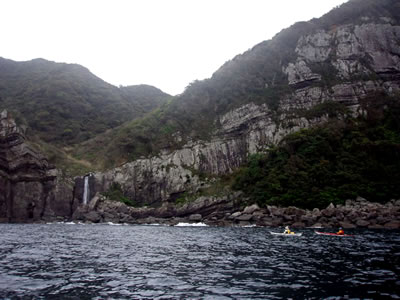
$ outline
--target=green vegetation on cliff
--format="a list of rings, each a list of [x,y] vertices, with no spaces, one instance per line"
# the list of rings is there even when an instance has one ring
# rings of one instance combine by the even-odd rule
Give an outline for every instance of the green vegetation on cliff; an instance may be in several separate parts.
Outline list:
[[[191,83],[182,94],[173,98],[167,103],[148,114],[143,118],[128,122],[112,131],[81,145],[75,153],[77,158],[90,161],[100,168],[107,168],[145,156],[157,155],[161,149],[175,150],[187,142],[195,140],[207,140],[218,129],[220,116],[231,110],[251,102],[259,104],[265,103],[274,111],[279,113],[278,108],[281,99],[293,92],[293,88],[288,85],[287,76],[281,68],[296,61],[297,55],[295,50],[298,41],[301,36],[314,33],[319,30],[333,30],[338,26],[348,24],[357,24],[370,21],[383,22],[379,17],[386,16],[397,22],[400,11],[400,7],[395,0],[352,0],[331,11],[321,18],[297,23],[290,27],[281,31],[271,40],[262,42],[251,49],[227,62],[208,79]],[[337,77],[328,61],[323,64],[316,64],[312,67],[323,76],[321,82],[305,83],[318,85],[328,89],[335,83],[340,83],[344,80]]]
[[[132,200],[125,196],[120,185],[120,184],[114,182],[107,191],[102,194],[109,199],[109,200],[121,202],[129,206],[135,206],[135,204]]]
[[[382,102],[377,100],[364,103],[367,114],[367,118],[332,120],[326,124],[291,134],[284,139],[279,147],[271,148],[268,154],[251,155],[246,166],[236,173],[233,188],[242,190],[253,200],[262,205],[271,205],[294,206],[306,208],[325,207],[330,203],[341,204],[347,199],[361,196],[374,201],[387,201],[393,198],[399,199],[400,195],[400,101],[391,100],[384,103],[390,103],[384,111]]]

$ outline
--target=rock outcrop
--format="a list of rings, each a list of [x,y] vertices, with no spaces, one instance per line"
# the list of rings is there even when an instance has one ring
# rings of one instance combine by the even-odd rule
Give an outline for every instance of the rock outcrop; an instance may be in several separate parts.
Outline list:
[[[228,196],[218,197],[200,197],[192,202],[181,205],[176,205],[166,202],[160,207],[156,208],[144,207],[136,208],[127,206],[121,202],[107,200],[107,198],[98,194],[93,197],[89,205],[79,207],[74,211],[73,220],[94,223],[104,222],[138,224],[158,224],[175,225],[180,222],[187,223],[195,223],[202,222],[212,226],[265,226],[269,227],[286,226],[297,228],[309,227],[314,228],[333,228],[342,227],[346,229],[355,228],[384,229],[400,229],[400,200],[393,200],[385,204],[369,202],[359,196],[356,200],[347,200],[345,205],[330,205],[324,209],[305,210],[294,207],[285,208],[273,206],[262,208],[255,204],[243,208],[239,207],[241,193],[237,192]]]
[[[15,122],[7,111],[3,111],[0,115],[0,222],[30,222],[44,220],[53,220],[59,218],[63,219],[71,216],[72,192],[72,187],[67,180],[62,178],[62,174],[56,169],[48,163],[47,159],[26,142],[24,133],[17,126]]]
[[[163,224],[175,224],[179,222],[200,222],[206,220],[211,223],[214,222],[219,225],[224,225],[224,219],[231,214],[231,212],[238,208],[237,201],[241,194],[240,191],[232,194],[220,197],[199,197],[194,201],[178,205],[172,203],[164,202],[161,206],[156,208],[148,207],[130,207],[118,201],[111,201],[99,193],[93,197],[88,205],[80,205],[75,211],[72,217],[73,221],[80,221],[97,223],[102,222],[142,224],[160,223]]]
[[[307,117],[303,112],[312,110],[315,105],[330,101],[345,104],[354,115],[366,113],[360,102],[368,96],[378,92],[391,95],[400,91],[400,25],[367,23],[366,24],[337,26],[333,31],[320,30],[314,33],[300,37],[295,48],[296,59],[281,67],[294,91],[280,98],[278,109],[273,109],[264,104],[249,103],[221,115],[216,122],[220,126],[211,141],[197,141],[186,144],[183,148],[172,152],[165,151],[155,157],[139,159],[103,173],[94,173],[93,193],[107,191],[114,181],[121,185],[125,195],[139,205],[152,205],[173,201],[183,193],[195,191],[208,183],[204,175],[222,175],[230,172],[245,162],[249,154],[265,151],[269,147],[277,144],[288,134],[327,121],[329,116],[325,113],[319,116]],[[79,178],[76,185],[82,185],[83,178]],[[330,75],[329,82],[329,86],[323,83]],[[274,86],[265,86],[268,90]]]

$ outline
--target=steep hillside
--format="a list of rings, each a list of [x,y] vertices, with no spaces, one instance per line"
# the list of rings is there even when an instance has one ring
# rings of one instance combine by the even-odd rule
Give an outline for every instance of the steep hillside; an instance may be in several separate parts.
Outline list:
[[[17,62],[0,58],[0,109],[8,109],[17,117],[19,124],[24,123],[42,140],[53,145],[61,146],[70,145],[84,141],[121,124],[139,117],[163,103],[170,96],[155,88],[148,86],[137,86],[121,88],[114,87],[95,76],[82,66],[70,64],[56,63],[40,59],[24,62]]]
[[[298,92],[302,90],[304,98],[314,88],[318,89],[319,96],[315,94],[316,102],[323,101],[329,98],[345,101],[340,93],[346,93],[340,84],[348,85],[357,81],[364,82],[374,82],[378,85],[399,75],[397,39],[399,35],[400,3],[394,0],[353,0],[333,10],[321,18],[298,23],[279,33],[271,40],[263,42],[226,63],[207,80],[192,82],[182,94],[140,120],[125,124],[109,134],[102,137],[105,147],[99,151],[99,138],[88,142],[77,149],[77,157],[96,160],[97,164],[109,167],[144,156],[156,155],[162,151],[173,151],[193,141],[209,141],[223,131],[222,117],[227,113],[248,104],[265,105],[270,111],[270,117],[277,120],[288,114],[288,109],[292,111],[299,96]],[[353,93],[348,96],[354,100],[360,92]],[[336,86],[336,93],[326,93],[332,90]],[[112,153],[112,159],[105,158]]]
[[[354,199],[361,196],[372,201],[383,202],[400,197],[400,176],[398,171],[400,167],[400,99],[376,95],[369,99],[366,116],[355,118],[338,111],[336,116],[332,116],[329,121],[325,124],[293,133],[285,137],[280,145],[269,150],[267,154],[255,154],[249,158],[249,162],[234,175],[233,188],[244,191],[248,197],[258,202],[260,206],[272,205],[293,206],[305,208],[325,208],[331,203],[344,205],[346,199]]]
[[[301,131],[293,138],[305,144],[304,149],[296,144],[296,149],[288,153],[279,148],[276,161],[261,160],[262,171],[260,177],[256,174],[244,175],[245,180],[238,180],[236,185],[246,192],[247,199],[237,199],[238,203],[257,201],[262,204],[275,203],[289,204],[298,200],[297,206],[320,206],[331,200],[339,204],[344,198],[361,194],[383,202],[399,195],[395,186],[400,184],[392,171],[399,166],[395,163],[382,161],[377,154],[394,159],[400,155],[398,145],[398,126],[391,126],[383,119],[374,125],[369,122],[391,111],[400,98],[400,3],[393,0],[376,1],[352,0],[319,19],[298,23],[276,35],[272,40],[264,42],[222,66],[210,79],[194,82],[188,86],[184,93],[138,120],[124,124],[115,130],[81,145],[77,157],[89,159],[102,167],[120,166],[91,175],[93,191],[111,193],[116,186],[119,193],[137,205],[166,205],[170,203],[186,203],[205,196],[229,197],[230,174],[247,163],[250,154],[265,154],[278,146],[292,141],[288,135]],[[336,179],[340,176],[345,177],[331,185],[322,182],[320,186],[304,179],[312,179],[320,174]],[[384,185],[381,179],[371,175],[380,164],[387,172],[389,185]],[[300,182],[316,193],[313,197],[296,187]],[[332,157],[320,156],[319,147],[331,148]],[[361,168],[354,162],[371,159],[371,164]],[[277,181],[275,186],[270,186],[265,181],[265,175]],[[278,182],[276,177],[282,173],[291,182]],[[358,135],[360,139],[351,146],[353,137]],[[304,165],[303,169],[293,164],[298,161]],[[357,185],[367,188],[362,194]],[[304,156],[300,160],[296,158],[296,152]],[[278,192],[272,189],[280,185],[282,189]],[[306,178],[296,178],[297,172]],[[310,128],[310,134],[301,132]],[[342,169],[333,167],[342,163]],[[398,114],[392,120],[397,123]],[[294,174],[285,174],[286,169]],[[331,161],[324,166],[325,159]],[[344,145],[339,143],[343,137]],[[228,182],[221,181],[224,176]]]

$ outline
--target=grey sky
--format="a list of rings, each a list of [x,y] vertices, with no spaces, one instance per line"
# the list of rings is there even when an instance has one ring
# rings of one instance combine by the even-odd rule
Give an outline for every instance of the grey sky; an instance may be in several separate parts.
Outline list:
[[[247,50],[256,44],[273,37],[276,33],[298,21],[303,21],[320,16],[346,1],[342,0],[198,0],[37,0],[1,0],[0,5],[2,16],[0,20],[1,44],[0,56],[18,61],[27,60],[39,57],[58,62],[77,63],[89,68],[93,73],[111,84],[118,85],[151,84],[171,94],[179,94],[192,80],[208,78],[226,61]]]

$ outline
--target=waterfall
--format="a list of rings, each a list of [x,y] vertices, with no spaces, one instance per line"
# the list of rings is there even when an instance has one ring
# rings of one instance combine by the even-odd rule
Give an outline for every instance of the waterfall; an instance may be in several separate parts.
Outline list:
[[[88,201],[89,193],[89,176],[85,176],[84,179],[84,185],[83,200],[83,204],[86,205],[87,205]]]

